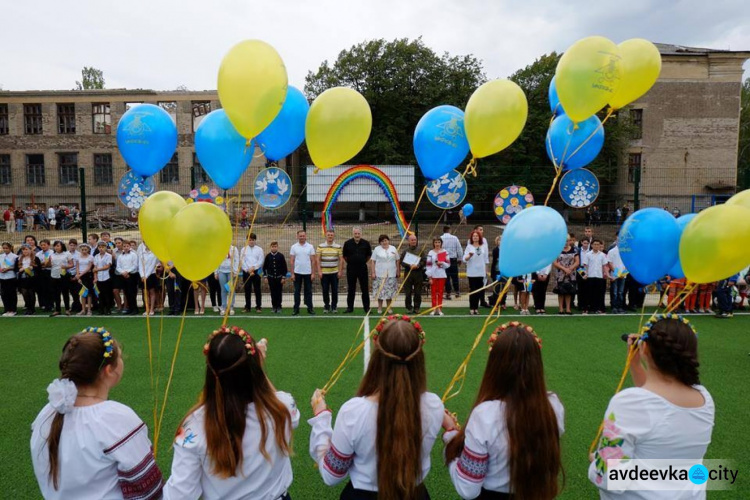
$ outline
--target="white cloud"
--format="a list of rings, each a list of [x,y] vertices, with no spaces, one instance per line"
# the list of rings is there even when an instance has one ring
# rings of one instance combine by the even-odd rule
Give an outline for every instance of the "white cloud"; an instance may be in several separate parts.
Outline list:
[[[234,43],[247,38],[261,38],[276,47],[286,62],[291,84],[301,87],[308,71],[316,69],[323,60],[334,61],[340,51],[369,38],[423,37],[424,42],[439,53],[473,54],[483,61],[488,78],[507,76],[547,52],[564,50],[577,39],[597,33],[618,41],[639,36],[658,42],[737,50],[750,50],[750,12],[740,0],[686,0],[671,2],[641,0],[589,2],[584,0],[511,2],[495,0],[438,0],[415,2],[384,0],[370,2],[334,0],[273,0],[262,2],[235,0],[162,0],[119,2],[84,0],[73,2],[41,0],[34,2],[7,2],[4,6],[4,40],[13,42],[0,55],[3,70],[0,82],[6,90],[73,88],[84,65],[103,69],[108,87],[171,89],[183,84],[192,89],[215,89],[217,69],[223,55]]]

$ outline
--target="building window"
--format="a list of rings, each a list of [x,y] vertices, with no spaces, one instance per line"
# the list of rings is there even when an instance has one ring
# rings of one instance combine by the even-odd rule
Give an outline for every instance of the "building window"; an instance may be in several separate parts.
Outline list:
[[[199,159],[194,151],[193,154],[193,184],[197,186],[209,183],[210,179],[207,173],[200,163]]]
[[[26,182],[27,186],[45,186],[45,175],[44,154],[26,154]]]
[[[74,185],[78,185],[78,161],[77,163],[78,153],[58,153],[59,171],[59,184],[63,186]]]
[[[112,155],[108,153],[106,154],[94,154],[94,185],[113,185],[113,178]]]
[[[92,108],[93,134],[111,134],[111,118],[110,103],[93,103]]]
[[[169,162],[160,172],[160,183],[165,184],[179,184],[179,172],[178,155],[179,154],[175,153]]]
[[[211,105],[210,101],[192,101],[193,128],[193,132],[195,132],[203,119],[203,117],[211,112]]]
[[[643,128],[643,109],[630,109],[630,119],[633,126],[632,139],[636,140],[642,138]]]
[[[125,105],[125,112],[126,112],[131,109],[131,108],[139,105],[143,103],[141,102],[126,102]]]
[[[75,104],[71,103],[57,104],[58,128],[58,134],[76,134]]]
[[[23,104],[24,114],[24,127],[26,135],[38,135],[42,134],[42,108],[41,104]]]
[[[157,105],[166,111],[170,116],[176,125],[177,107],[177,101],[165,101],[167,102],[162,101],[157,103]]]
[[[12,176],[10,160],[10,154],[0,154],[0,185],[10,185],[12,182]]]
[[[642,156],[641,153],[630,153],[628,159],[628,183],[635,183],[636,176],[640,177],[641,161]]]
[[[0,104],[0,135],[7,135],[9,132],[8,105],[6,104]]]

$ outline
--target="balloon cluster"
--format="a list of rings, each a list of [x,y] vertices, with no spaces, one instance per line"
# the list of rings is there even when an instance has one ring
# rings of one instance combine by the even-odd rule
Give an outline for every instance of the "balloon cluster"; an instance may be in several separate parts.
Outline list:
[[[575,42],[561,57],[549,89],[549,102],[554,117],[547,132],[546,147],[548,156],[559,171],[582,168],[594,160],[604,145],[603,123],[596,114],[607,105],[610,113],[615,111],[644,95],[655,83],[661,71],[661,57],[657,48],[649,41],[642,39],[630,39],[616,46],[610,39],[594,35]]]
[[[697,214],[688,214],[676,219],[664,209],[648,208],[636,211],[623,224],[618,237],[618,244],[623,263],[634,278],[642,284],[649,284],[668,276],[672,278],[685,278],[694,283],[710,283],[728,278],[750,265],[750,255],[747,251],[750,241],[750,189],[734,195],[726,204],[713,206]]]

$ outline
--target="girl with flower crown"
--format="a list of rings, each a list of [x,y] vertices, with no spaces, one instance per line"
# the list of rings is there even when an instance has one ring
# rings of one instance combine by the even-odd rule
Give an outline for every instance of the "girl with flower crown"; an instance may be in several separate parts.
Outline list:
[[[541,341],[529,326],[517,322],[513,322],[499,327],[490,337],[490,353],[475,404],[464,428],[460,430],[455,419],[446,413],[444,426],[447,430],[443,436],[446,446],[445,455],[454,487],[462,498],[499,499],[552,499],[560,492],[559,475],[562,470],[560,451],[560,436],[563,432],[564,409],[557,395],[546,390],[541,352]]]
[[[356,397],[346,402],[341,408],[332,429],[333,414],[327,407],[322,390],[316,390],[312,398],[314,417],[308,421],[312,426],[310,441],[310,454],[317,464],[324,483],[330,486],[339,483],[349,474],[350,480],[339,498],[348,500],[377,498],[389,500],[421,500],[430,498],[423,483],[431,467],[430,452],[443,422],[444,407],[438,395],[427,392],[425,361],[423,349],[424,333],[418,323],[414,323],[406,316],[391,316],[379,324],[374,335],[375,348]]]
[[[160,497],[163,484],[162,475],[154,459],[146,425],[130,408],[120,403],[108,400],[109,391],[120,382],[124,369],[121,348],[104,328],[88,328],[82,332],[73,336],[65,343],[59,363],[61,375],[48,386],[49,402],[40,412],[32,425],[31,456],[34,470],[42,495],[46,499],[69,499],[84,500],[124,498],[153,499]]]
[[[641,491],[611,492],[607,490],[607,459],[685,459],[692,464],[701,462],[711,441],[715,410],[713,399],[707,390],[700,384],[698,368],[697,335],[687,320],[677,315],[662,315],[644,325],[641,337],[629,335],[628,344],[634,351],[630,366],[630,372],[634,387],[623,390],[612,397],[605,413],[602,437],[596,450],[590,457],[589,479],[598,487],[601,499],[627,499],[644,498]],[[647,498],[662,499],[690,499],[705,498],[705,490],[698,487],[692,490],[677,491],[651,491]]]
[[[291,395],[276,390],[264,371],[267,344],[264,339],[257,342],[245,331],[237,327],[223,327],[213,333],[204,347],[206,362],[205,384],[198,403],[190,410],[180,426],[175,441],[171,475],[164,491],[164,498],[184,500],[199,499],[253,498],[275,500],[289,500],[288,490],[293,478],[290,458],[292,431],[299,423],[299,412]]]

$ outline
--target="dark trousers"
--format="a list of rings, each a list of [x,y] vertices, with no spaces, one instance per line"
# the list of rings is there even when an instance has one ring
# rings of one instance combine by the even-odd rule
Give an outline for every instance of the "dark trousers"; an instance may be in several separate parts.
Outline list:
[[[122,277],[124,285],[124,292],[128,306],[128,310],[130,314],[136,314],[138,311],[137,301],[139,274],[131,274],[126,278]]]
[[[36,290],[32,279],[23,279],[18,281],[18,287],[24,299],[24,305],[27,313],[34,313],[36,304]]]
[[[445,293],[448,295],[453,292],[457,294],[461,293],[460,292],[459,283],[459,266],[458,259],[450,258],[450,266],[446,270],[447,277],[445,285]]]
[[[218,280],[212,272],[207,278],[208,284],[209,294],[212,307],[218,306],[221,307],[222,305],[221,288]]]
[[[80,301],[79,292],[81,288],[81,285],[71,277],[67,282],[68,286],[68,291],[72,299],[71,312],[76,313],[82,311],[82,306]],[[66,277],[62,279],[67,279]]]
[[[245,310],[249,311],[251,308],[252,298],[253,292],[255,296],[255,305],[256,309],[260,309],[262,307],[261,284],[261,278],[256,271],[251,277],[248,272],[243,272],[245,303]]]
[[[489,299],[490,305],[494,306],[496,303],[499,295],[502,291],[504,287],[507,282],[507,278],[500,278],[499,282],[494,285],[492,294]],[[507,299],[507,292],[500,301],[500,306],[505,307]]]
[[[62,277],[60,278],[51,278],[50,282],[51,286],[52,296],[54,305],[54,309],[57,313],[61,313],[61,306],[64,305],[66,311],[70,309],[70,299],[67,278]]]
[[[405,306],[408,311],[420,309],[422,300],[422,290],[424,283],[424,275],[421,269],[417,269],[415,270],[407,271],[408,275],[404,281],[402,286],[405,293]]]
[[[578,306],[579,310],[588,312],[590,308],[589,280],[584,278],[579,275],[577,281],[577,292]]]
[[[540,281],[536,275],[537,274],[533,274],[531,279],[535,280],[532,287],[532,294],[534,305],[535,310],[542,310],[546,309],[546,297],[549,281],[549,276],[545,281]]]
[[[347,268],[347,308],[353,311],[354,305],[357,282],[359,282],[359,284],[362,296],[362,302],[365,312],[369,311],[370,307],[369,286],[369,278],[366,265],[364,265],[358,269]]]
[[[340,496],[340,500],[378,500],[378,492],[365,490],[355,489],[350,481],[342,491]],[[418,486],[418,489],[416,497],[417,500],[430,500],[429,494],[425,486],[423,484]]]
[[[171,315],[181,314],[182,309],[182,305],[183,286],[181,277],[175,274],[175,278],[168,278],[166,282],[166,290]],[[189,284],[183,289],[189,290]]]
[[[323,293],[324,306],[326,310],[337,309],[338,299],[339,278],[337,272],[323,274],[321,279],[322,295]]]
[[[626,280],[625,287],[628,300],[628,308],[635,309],[642,308],[645,300],[645,293],[643,290],[643,286],[628,273]]]
[[[271,296],[272,309],[282,309],[282,295],[283,289],[282,278],[267,278]]]
[[[295,273],[294,288],[294,311],[298,313],[300,305],[300,295],[301,289],[304,284],[304,302],[309,312],[313,309],[312,300],[312,283],[310,274],[299,274]]]
[[[479,296],[481,292],[473,292],[482,288],[484,283],[484,277],[469,277],[468,279],[470,291],[469,300],[470,310],[477,310],[479,306],[481,301]]]
[[[0,280],[0,294],[4,307],[4,312],[17,312],[17,282],[16,278],[11,278],[13,279]]]
[[[721,286],[720,282],[720,286],[716,289],[715,294],[717,301],[719,311],[723,313],[731,313],[733,308],[731,292],[731,287],[725,286]]]
[[[38,300],[40,308],[47,311],[52,311],[54,300],[53,302],[54,293],[53,295],[51,272],[50,270],[41,270],[38,275],[37,290]]]
[[[606,309],[605,305],[606,285],[606,280],[603,278],[593,278],[589,277],[586,281],[587,281],[586,287],[588,291],[588,301],[589,311],[594,312],[604,312]]]
[[[111,311],[114,305],[114,297],[111,279],[104,281],[99,281],[95,284],[99,291],[99,311],[104,314],[110,314]],[[153,294],[153,291],[149,292]]]
[[[477,498],[477,500],[511,500],[515,498],[514,496],[508,493],[492,491],[482,488],[480,494]]]

